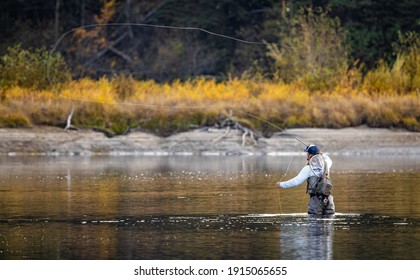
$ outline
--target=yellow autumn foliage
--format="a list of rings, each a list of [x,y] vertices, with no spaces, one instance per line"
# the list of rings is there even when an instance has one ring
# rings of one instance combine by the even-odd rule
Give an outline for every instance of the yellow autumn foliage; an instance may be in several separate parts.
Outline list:
[[[313,92],[298,85],[271,81],[234,79],[223,82],[202,78],[186,81],[177,81],[161,84],[154,81],[137,81],[133,79],[110,79],[104,78],[97,80],[85,78],[60,85],[60,92],[53,90],[35,90],[17,87],[7,88],[5,94],[6,98],[0,103],[4,110],[19,112],[19,122],[8,122],[3,119],[0,126],[19,126],[22,122],[26,126],[30,123],[59,125],[64,123],[72,105],[75,109],[73,120],[78,127],[97,127],[111,130],[116,133],[121,133],[128,127],[139,127],[161,134],[168,134],[198,126],[211,126],[230,114],[255,129],[275,132],[278,128],[303,127],[320,127],[337,128],[362,125],[368,125],[374,127],[399,127],[420,132],[420,94],[416,92],[401,95],[394,93],[372,94],[363,87],[359,88],[351,87],[344,83],[336,87],[333,92]]]

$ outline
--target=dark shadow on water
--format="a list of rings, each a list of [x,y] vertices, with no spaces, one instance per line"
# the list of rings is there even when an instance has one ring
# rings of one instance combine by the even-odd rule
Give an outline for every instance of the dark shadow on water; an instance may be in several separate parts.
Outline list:
[[[316,217],[305,214],[247,214],[241,215],[144,216],[140,217],[121,217],[109,219],[75,219],[71,220],[25,217],[0,221],[0,259],[286,259],[290,260],[311,259],[327,260],[332,259],[420,259],[418,250],[419,220],[407,218],[356,214],[339,214],[329,217]]]

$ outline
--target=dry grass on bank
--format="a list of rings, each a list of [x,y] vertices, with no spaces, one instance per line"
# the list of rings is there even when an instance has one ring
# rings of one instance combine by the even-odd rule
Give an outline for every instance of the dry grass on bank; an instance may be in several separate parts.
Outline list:
[[[159,84],[153,81],[137,81],[122,77],[111,80],[103,79],[96,81],[89,79],[73,81],[61,86],[60,93],[53,90],[40,91],[16,87],[12,87],[3,92],[3,99],[0,104],[0,127],[25,127],[35,125],[47,125],[64,126],[68,114],[74,105],[75,110],[72,122],[76,127],[105,129],[115,134],[122,134],[128,127],[141,128],[162,135],[166,135],[198,126],[212,126],[232,112],[234,117],[249,127],[268,133],[279,129],[264,123],[261,119],[271,122],[280,128],[310,127],[340,128],[365,124],[372,127],[394,127],[403,128],[413,131],[420,131],[420,93],[402,94],[367,94],[360,90],[338,87],[332,92],[312,92],[298,86],[264,81],[260,82],[234,79],[219,83],[213,80],[199,79],[186,82],[174,82],[170,84]],[[246,112],[258,117],[258,119],[244,113]]]

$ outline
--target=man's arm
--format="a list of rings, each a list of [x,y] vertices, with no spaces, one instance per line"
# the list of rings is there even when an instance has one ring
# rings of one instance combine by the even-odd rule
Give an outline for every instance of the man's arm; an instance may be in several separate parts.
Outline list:
[[[304,183],[309,177],[311,173],[311,169],[310,169],[309,165],[304,166],[297,176],[287,181],[281,182],[276,183],[276,185],[282,188],[292,188],[300,185]]]

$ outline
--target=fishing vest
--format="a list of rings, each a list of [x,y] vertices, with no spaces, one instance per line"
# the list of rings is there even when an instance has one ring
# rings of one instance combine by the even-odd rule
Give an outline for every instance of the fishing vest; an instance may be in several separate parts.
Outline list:
[[[333,187],[331,179],[329,176],[328,168],[327,164],[321,155],[317,155],[317,156],[322,158],[323,164],[323,169],[322,173],[317,176],[318,175],[310,176],[307,180],[307,189],[306,193],[307,193],[311,196],[329,196],[331,193],[332,187]],[[314,171],[312,167],[311,165],[311,170]]]

